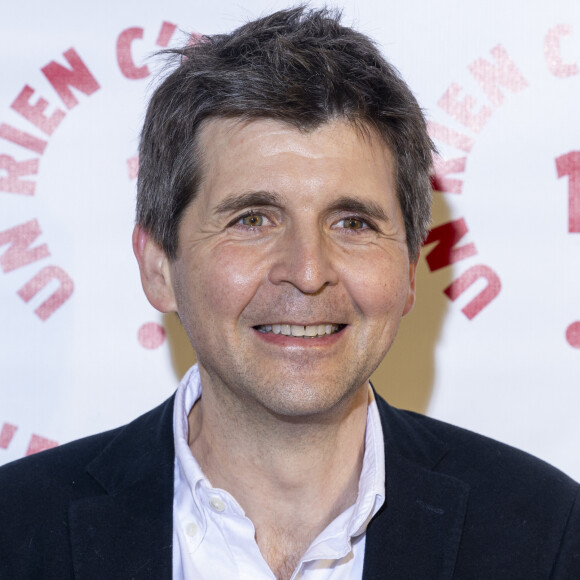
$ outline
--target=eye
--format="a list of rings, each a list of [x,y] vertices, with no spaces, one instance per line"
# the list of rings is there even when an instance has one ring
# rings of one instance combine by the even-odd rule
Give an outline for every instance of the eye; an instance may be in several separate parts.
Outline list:
[[[269,226],[274,225],[271,219],[266,213],[258,213],[254,210],[248,210],[247,212],[234,218],[228,225],[228,227],[247,232],[258,232]]]
[[[345,229],[352,230],[356,230],[365,229],[369,227],[367,222],[357,217],[350,217],[342,219],[338,222],[339,226]]]
[[[238,223],[248,227],[258,227],[263,225],[264,220],[263,216],[254,214],[248,214],[240,218]]]

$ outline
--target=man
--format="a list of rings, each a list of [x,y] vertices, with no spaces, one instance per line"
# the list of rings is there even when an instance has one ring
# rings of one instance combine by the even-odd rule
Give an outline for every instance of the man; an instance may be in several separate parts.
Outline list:
[[[340,25],[336,14],[299,7],[254,21],[227,35],[209,37],[176,53],[182,61],[153,94],[141,140],[137,223],[132,239],[146,296],[161,312],[177,312],[197,353],[198,364],[187,373],[174,398],[125,427],[73,443],[4,467],[0,472],[0,573],[6,578],[310,578],[314,579],[375,578],[580,578],[580,487],[560,472],[516,450],[452,426],[391,408],[372,391],[368,379],[391,345],[401,318],[413,307],[416,263],[429,223],[431,145],[420,109],[408,88],[367,37]]]

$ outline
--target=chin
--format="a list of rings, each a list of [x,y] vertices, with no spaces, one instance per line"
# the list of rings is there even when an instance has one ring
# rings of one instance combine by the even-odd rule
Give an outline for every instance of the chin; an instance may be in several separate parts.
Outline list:
[[[309,421],[336,413],[346,406],[360,387],[367,384],[363,379],[357,386],[347,385],[340,385],[335,382],[331,385],[318,382],[316,383],[308,382],[278,384],[269,398],[261,397],[263,406],[267,408],[276,417],[292,421],[298,421],[302,419]]]

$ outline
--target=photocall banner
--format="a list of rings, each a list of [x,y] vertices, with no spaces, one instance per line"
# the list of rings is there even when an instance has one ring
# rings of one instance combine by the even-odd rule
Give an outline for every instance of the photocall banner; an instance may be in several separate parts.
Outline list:
[[[373,377],[373,384],[392,404],[422,412],[506,442],[533,453],[580,480],[580,7],[576,0],[526,3],[494,0],[486,3],[354,0],[343,3],[344,22],[373,37],[413,89],[428,118],[439,155],[435,159],[433,223],[419,260],[417,304],[402,324],[395,344]],[[201,35],[228,31],[246,21],[289,4],[263,1],[202,3],[185,0],[83,3],[67,0],[48,6],[40,1],[3,3],[0,14],[0,464],[86,435],[124,424],[169,397],[195,356],[175,315],[160,315],[145,301],[132,251],[138,137],[148,97],[163,71],[163,59],[151,54]]]

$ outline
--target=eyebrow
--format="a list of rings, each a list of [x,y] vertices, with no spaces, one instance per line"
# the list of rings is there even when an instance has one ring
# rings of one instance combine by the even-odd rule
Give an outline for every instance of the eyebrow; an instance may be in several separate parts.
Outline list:
[[[358,197],[350,196],[343,196],[332,202],[328,208],[328,211],[333,212],[350,212],[365,215],[378,221],[382,221],[387,222],[391,220],[380,205],[370,200],[365,200]]]
[[[285,204],[283,197],[273,192],[261,191],[253,191],[240,194],[230,194],[215,207],[214,212],[217,214],[221,214],[234,212],[242,210],[252,206],[256,207],[273,206],[281,207]]]

